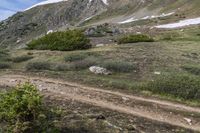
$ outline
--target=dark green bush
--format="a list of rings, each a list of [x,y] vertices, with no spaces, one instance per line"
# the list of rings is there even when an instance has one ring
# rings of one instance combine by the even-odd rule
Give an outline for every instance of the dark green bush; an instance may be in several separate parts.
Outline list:
[[[135,65],[128,62],[122,61],[105,61],[104,63],[103,61],[102,67],[104,67],[111,71],[116,72],[130,72],[136,69],[136,66]]]
[[[35,70],[51,70],[51,64],[47,62],[31,62],[26,65],[26,70],[30,70],[28,71]]]
[[[87,49],[91,47],[89,39],[87,39],[85,35],[80,31],[76,30],[68,30],[70,31],[61,32],[57,32],[51,33],[43,37],[36,40],[31,41],[28,45],[27,43],[28,49],[47,50],[56,50],[65,51],[78,50]]]
[[[149,82],[145,89],[149,90],[152,92],[156,94],[169,95],[174,97],[179,98],[186,100],[199,100],[200,98],[200,77],[191,75],[183,74],[175,74],[173,75],[162,75],[154,81]]]
[[[16,63],[19,63],[27,61],[33,58],[33,56],[25,55],[21,55],[23,56],[20,56],[12,58],[12,61]]]
[[[116,41],[120,44],[126,43],[130,43],[145,42],[153,42],[154,40],[154,39],[147,35],[139,34],[135,34],[137,35],[128,35],[121,38]]]

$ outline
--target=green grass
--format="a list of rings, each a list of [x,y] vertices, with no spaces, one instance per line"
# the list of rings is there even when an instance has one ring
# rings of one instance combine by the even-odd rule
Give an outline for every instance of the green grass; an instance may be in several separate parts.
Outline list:
[[[26,66],[26,70],[30,71],[39,70],[51,70],[51,64],[48,62],[29,62]]]
[[[146,42],[153,42],[154,40],[154,39],[147,35],[137,34],[135,35],[128,35],[121,38],[116,41],[120,44],[129,43]]]
[[[8,52],[9,51],[4,50],[0,50],[0,62],[6,62],[11,60],[10,55]]]
[[[86,53],[71,53],[73,54],[69,54],[64,57],[66,62],[68,62],[79,61],[84,59],[88,57],[90,55]]]
[[[35,40],[32,40],[28,45],[27,43],[27,48],[31,50],[35,49],[40,50],[52,50],[67,51],[78,50],[87,49],[91,47],[89,39],[87,39],[85,35],[80,31],[76,30],[68,30],[70,31],[61,32],[57,32],[51,33],[45,36]]]
[[[198,65],[186,65],[181,67],[183,68],[183,69],[192,74],[200,76],[200,66]]]
[[[130,71],[136,70],[136,66],[132,63],[127,62],[123,61],[107,61],[103,62],[102,66],[106,68],[111,71],[116,72],[127,72],[125,73],[130,72],[132,72]]]
[[[27,61],[33,58],[33,56],[27,55],[24,55],[20,56],[12,58],[12,61],[15,63],[19,63]]]
[[[169,75],[162,75],[158,77],[154,80],[148,83],[147,84],[147,85],[142,89],[151,91],[153,94],[168,95],[173,97],[178,98],[185,100],[199,100],[200,98],[200,77],[187,74],[171,74]]]

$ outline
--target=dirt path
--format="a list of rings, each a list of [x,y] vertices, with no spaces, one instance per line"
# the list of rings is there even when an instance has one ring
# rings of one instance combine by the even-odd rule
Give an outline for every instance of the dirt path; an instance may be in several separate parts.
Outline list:
[[[191,107],[184,105],[161,100],[157,100],[148,98],[134,96],[121,93],[112,91],[95,88],[88,87],[77,84],[59,80],[43,78],[39,77],[29,77],[21,75],[5,75],[0,77],[0,85],[15,86],[17,83],[29,81],[36,85],[43,94],[48,95],[57,96],[64,99],[72,100],[88,104],[102,108],[113,110],[119,112],[141,117],[156,121],[163,122],[171,125],[178,126],[197,131],[200,131],[200,108]]]

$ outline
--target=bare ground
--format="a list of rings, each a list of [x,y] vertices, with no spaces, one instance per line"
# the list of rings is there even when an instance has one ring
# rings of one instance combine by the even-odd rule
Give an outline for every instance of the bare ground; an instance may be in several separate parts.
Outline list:
[[[185,105],[157,99],[133,96],[118,92],[108,90],[104,90],[97,88],[93,88],[61,80],[56,79],[44,78],[40,77],[17,75],[4,75],[0,77],[0,86],[14,86],[19,83],[29,81],[37,86],[42,93],[47,97],[52,100],[57,101],[60,103],[66,103],[67,106],[74,105],[78,106],[84,110],[89,108],[92,110],[96,109],[105,111],[111,115],[118,114],[122,115],[119,119],[115,117],[115,120],[126,119],[130,121],[128,122],[121,123],[121,128],[123,128],[126,123],[131,123],[130,120],[134,119],[133,123],[137,122],[136,126],[139,127],[138,132],[174,132],[179,132],[183,129],[187,132],[200,132],[200,108],[187,106]],[[141,123],[143,125],[141,128]]]

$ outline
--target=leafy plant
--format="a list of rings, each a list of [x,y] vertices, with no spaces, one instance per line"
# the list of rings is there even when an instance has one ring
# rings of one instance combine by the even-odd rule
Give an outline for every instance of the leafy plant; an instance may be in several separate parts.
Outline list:
[[[9,91],[4,93],[0,95],[0,124],[3,123],[4,127],[2,127],[5,132],[6,132],[26,133],[31,132],[55,132],[58,130],[53,124],[51,118],[57,116],[57,114],[53,109],[49,109],[43,105],[42,101],[42,97],[35,86],[27,82],[21,85],[18,85],[14,88]]]
[[[82,32],[78,30],[68,30],[70,31],[61,32],[57,32],[51,33],[47,35],[36,40],[31,41],[28,45],[27,43],[28,49],[49,50],[54,50],[65,51],[78,50],[87,49],[91,47],[90,42]]]

